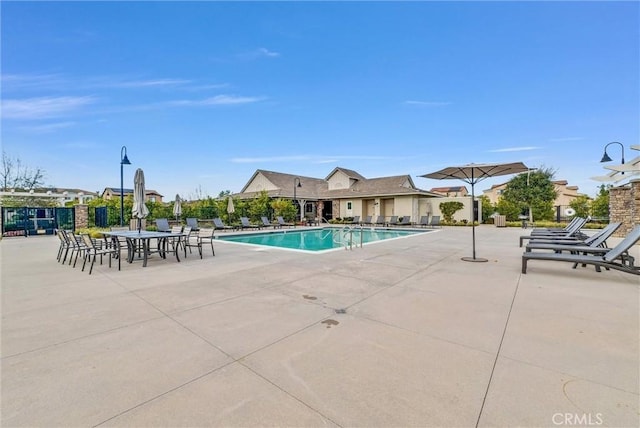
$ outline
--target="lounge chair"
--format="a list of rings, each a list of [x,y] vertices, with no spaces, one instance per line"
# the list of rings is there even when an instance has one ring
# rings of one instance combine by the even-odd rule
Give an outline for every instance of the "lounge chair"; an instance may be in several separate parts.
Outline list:
[[[432,216],[430,221],[429,223],[429,227],[432,228],[441,227],[440,224],[440,216]]]
[[[266,216],[262,216],[261,219],[262,223],[264,227],[273,227],[274,229],[277,228],[281,227],[280,225],[276,223],[276,224],[270,222]]]
[[[240,217],[241,225],[241,229],[261,229],[262,226],[255,224],[251,224],[248,218],[246,217]]]
[[[171,228],[169,225],[168,219],[164,218],[159,218],[155,220],[156,226],[157,231],[164,232],[170,232]]]
[[[368,215],[370,216],[366,216],[360,223],[362,225],[372,225],[372,216]]]
[[[532,235],[537,234],[560,233],[565,233],[577,222],[581,221],[583,219],[580,217],[575,217],[563,228],[536,228],[532,229],[531,233]]]
[[[421,227],[428,227],[429,225],[429,215],[425,215],[420,217],[420,221],[416,224],[419,225]]]
[[[360,224],[360,216],[354,216],[352,220],[352,221],[348,222],[351,224]]]
[[[411,218],[410,216],[403,216],[401,221],[398,222],[398,226],[410,226],[412,225]]]
[[[215,230],[231,230],[236,229],[232,226],[225,225],[221,219],[221,218],[218,217],[213,219],[214,227]]]
[[[597,272],[602,267],[616,270],[637,275],[640,275],[640,266],[635,266],[633,257],[628,254],[628,250],[640,240],[640,226],[636,226],[617,246],[607,250],[604,254],[596,255],[573,254],[542,252],[524,252],[522,258],[522,273],[526,274],[528,260],[537,260],[560,261],[574,263],[574,270],[578,264],[587,265],[595,265]]]
[[[186,225],[191,228],[192,231],[197,231],[199,230],[197,218],[187,218],[186,221]]]
[[[386,224],[384,217],[385,216],[379,215],[376,219],[374,223],[372,224],[380,226],[385,226]]]
[[[285,222],[285,221],[282,216],[277,216],[276,218],[279,226],[281,227],[285,226],[289,227],[293,227],[295,225],[292,223]]]
[[[398,216],[391,216],[389,221],[385,224],[388,226],[397,226],[398,224]]]
[[[586,223],[590,218],[581,218],[579,221],[573,222],[570,228],[565,231],[555,233],[540,233],[520,236],[519,241],[519,246],[522,247],[524,240],[541,239],[560,239],[567,238],[572,239],[576,238],[581,239],[586,239],[588,236],[579,231]]]
[[[572,240],[568,239],[557,240],[549,239],[541,239],[531,240],[527,246],[525,251],[529,251],[532,249],[555,249],[556,246],[567,247],[589,246],[590,247],[600,247],[607,248],[606,240],[620,227],[621,223],[617,222],[615,223],[611,223],[601,230],[587,239],[583,240],[576,239]]]

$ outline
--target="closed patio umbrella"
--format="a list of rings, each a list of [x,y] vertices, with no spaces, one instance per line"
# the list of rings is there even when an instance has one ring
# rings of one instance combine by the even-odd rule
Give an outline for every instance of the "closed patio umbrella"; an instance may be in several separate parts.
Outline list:
[[[134,191],[133,198],[132,217],[137,218],[137,228],[140,233],[143,218],[146,218],[149,213],[149,209],[145,206],[145,183],[144,174],[142,169],[138,168],[135,173],[134,180]]]
[[[459,179],[471,185],[472,235],[472,249],[473,247],[472,257],[463,257],[462,260],[476,262],[485,262],[489,260],[476,257],[475,242],[475,226],[474,203],[475,199],[474,186],[477,182],[490,177],[514,174],[525,172],[530,169],[521,162],[513,162],[511,163],[477,164],[470,164],[459,166],[448,167],[432,173],[421,175],[421,177],[436,179]]]
[[[228,200],[227,212],[229,216],[229,222],[231,222],[231,214],[235,212],[235,209],[232,197],[230,196],[229,195]]]
[[[176,194],[175,200],[173,208],[173,213],[176,218],[176,220],[178,220],[182,213],[181,200],[180,195]]]

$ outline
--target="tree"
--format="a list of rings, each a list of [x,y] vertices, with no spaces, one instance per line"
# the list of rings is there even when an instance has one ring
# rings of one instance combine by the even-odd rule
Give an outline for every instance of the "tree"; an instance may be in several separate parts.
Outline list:
[[[286,222],[290,222],[294,221],[297,215],[297,209],[291,200],[280,198],[271,202],[271,207],[273,208],[275,216],[282,216]]]
[[[584,195],[580,195],[571,201],[569,205],[575,212],[575,216],[585,218],[590,215],[591,204],[591,200],[588,196]]]
[[[481,218],[483,223],[486,222],[489,217],[496,211],[495,207],[491,204],[490,199],[485,195],[483,195],[478,198],[481,202]]]
[[[464,208],[464,203],[457,201],[451,201],[445,202],[439,204],[440,211],[441,211],[444,218],[444,221],[449,223],[453,222],[453,215],[458,211]]]
[[[260,217],[265,216],[269,217],[271,211],[270,206],[271,199],[266,190],[262,190],[254,199],[249,202],[249,213],[252,220],[256,221],[260,219]]]
[[[542,168],[535,171],[519,174],[508,182],[501,196],[510,206],[518,206],[521,215],[529,211],[529,220],[537,219],[542,220],[552,220],[554,214],[553,207],[557,194],[555,187],[552,181],[554,173],[551,169],[546,168]],[[507,219],[511,221],[517,220],[517,218],[512,218],[508,215]]]
[[[12,158],[4,150],[2,153],[2,163],[0,167],[0,178],[3,192],[12,189],[21,189],[30,190],[35,188],[44,186],[44,177],[45,171],[40,167],[31,168],[23,164],[19,157]]]
[[[599,187],[599,191],[596,197],[591,204],[591,214],[593,218],[600,219],[608,219],[610,214],[609,211],[609,190],[612,186],[610,185],[605,186],[604,184]]]

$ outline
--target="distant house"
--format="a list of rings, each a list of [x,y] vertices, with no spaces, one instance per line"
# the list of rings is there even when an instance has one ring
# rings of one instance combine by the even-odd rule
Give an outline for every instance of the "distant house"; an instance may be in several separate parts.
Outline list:
[[[461,197],[468,196],[468,192],[466,186],[451,186],[449,187],[439,187],[433,188],[429,191],[448,197]]]
[[[106,187],[102,193],[101,197],[106,200],[114,198],[120,198],[120,187]],[[162,202],[163,195],[159,194],[157,191],[149,189],[145,189],[145,202]],[[123,188],[123,196],[133,195],[133,189]]]
[[[552,182],[557,193],[556,199],[554,203],[555,206],[568,206],[576,198],[581,195],[578,191],[578,186],[569,186],[567,180],[557,180]],[[504,191],[508,183],[501,183],[503,184],[494,185],[489,189],[483,191],[484,196],[488,197],[491,203],[494,204],[498,201],[503,191]]]
[[[58,205],[63,206],[68,202],[76,201],[80,204],[84,204],[93,199],[98,197],[98,193],[74,188],[67,188],[48,187],[44,188],[24,189],[10,189],[4,192],[0,192],[0,196],[5,197],[19,197],[56,199]]]
[[[366,216],[374,217],[381,215],[386,217],[395,216],[411,216],[412,221],[418,221],[420,216],[432,211],[429,200],[440,197],[438,194],[417,188],[409,175],[372,178],[366,178],[355,171],[345,168],[337,167],[324,178],[308,177],[263,170],[257,170],[240,192],[233,196],[244,199],[254,198],[262,191],[266,191],[270,197],[296,200],[305,216],[331,218],[360,216],[362,220]]]

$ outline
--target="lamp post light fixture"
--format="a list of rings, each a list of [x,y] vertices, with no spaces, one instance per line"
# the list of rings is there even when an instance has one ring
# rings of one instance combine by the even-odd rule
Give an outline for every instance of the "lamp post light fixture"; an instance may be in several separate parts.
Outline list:
[[[625,164],[624,153],[624,147],[622,143],[618,142],[609,142],[605,147],[603,156],[600,162],[609,162],[613,160],[608,156],[607,151],[607,147],[613,144],[617,144],[620,145],[622,152],[622,157],[621,164],[623,165]],[[625,172],[621,172],[622,175]]]
[[[297,198],[296,193],[297,188],[303,187],[298,176],[294,180],[293,195],[294,193],[293,199],[294,197],[294,203],[297,202]],[[298,220],[298,208],[296,208],[296,217],[294,223]],[[297,185],[296,183],[297,181]]]
[[[131,164],[127,156],[127,151],[126,146],[122,146],[121,151],[121,160],[120,164],[121,168],[120,197],[120,226],[123,227],[124,213],[124,208],[123,204],[124,200],[123,177],[123,166]]]

